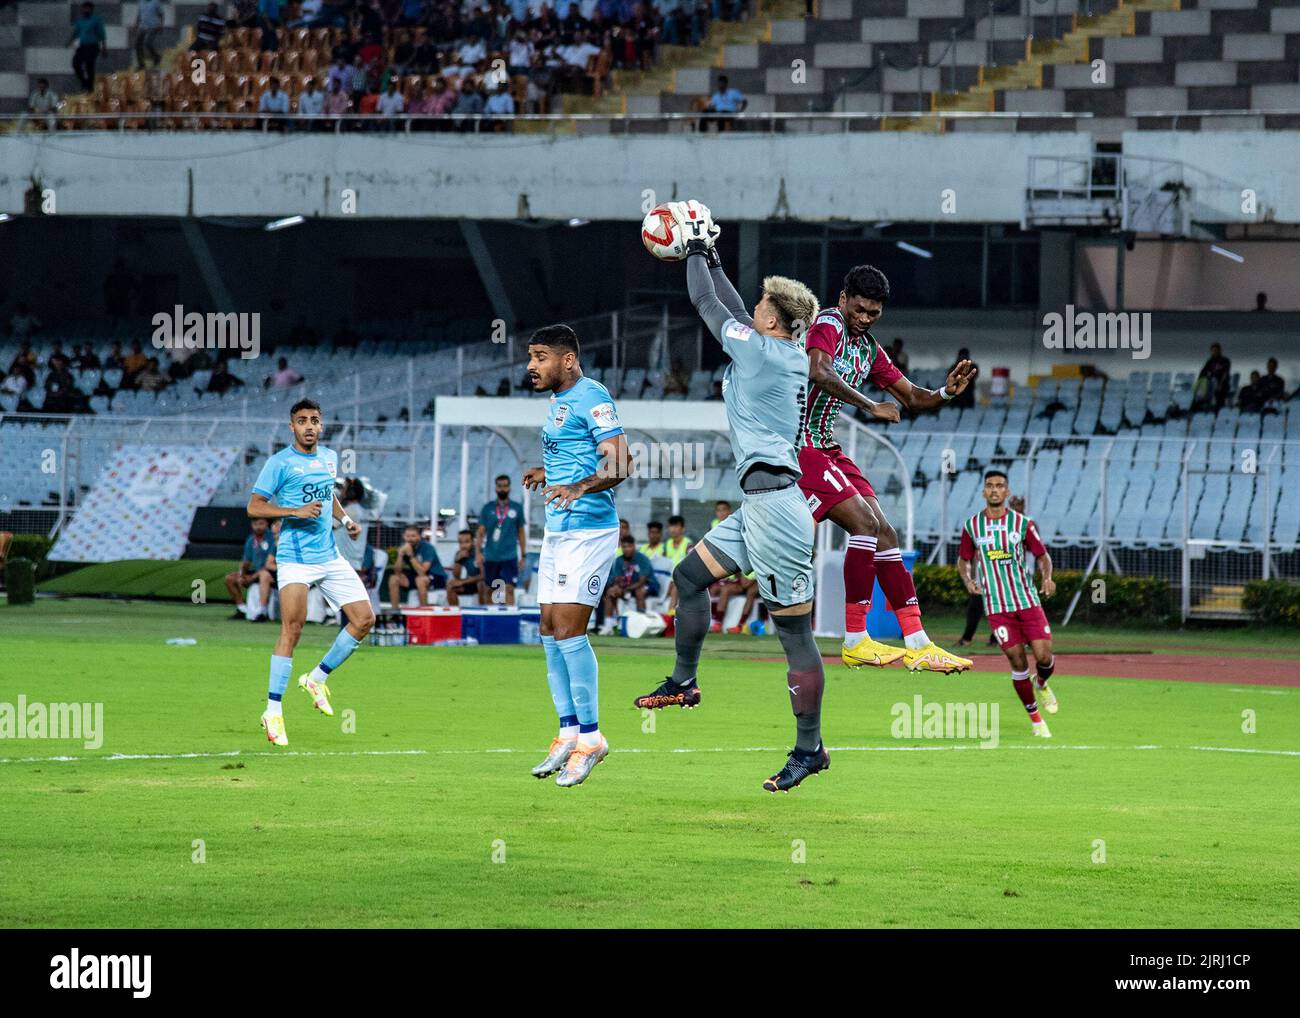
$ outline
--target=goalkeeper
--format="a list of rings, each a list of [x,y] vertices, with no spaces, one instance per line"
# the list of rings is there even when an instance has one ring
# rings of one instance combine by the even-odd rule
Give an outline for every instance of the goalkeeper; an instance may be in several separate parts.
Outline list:
[[[634,701],[639,708],[693,707],[701,701],[696,677],[701,648],[711,620],[708,586],[732,574],[754,573],[787,657],[789,694],[796,722],[796,742],[782,770],[762,783],[769,792],[787,791],[830,765],[820,734],[820,712],[824,681],[822,660],[812,632],[814,520],[797,485],[799,436],[808,372],[807,356],[799,339],[819,310],[814,294],[800,282],[777,276],[764,279],[762,296],[751,315],[721,269],[714,244],[719,233],[707,208],[694,200],[669,204],[687,239],[687,278],[693,304],[730,359],[722,383],[732,449],[744,500],[742,506],[700,541],[672,574],[679,596],[675,627],[676,659],[673,673],[655,692]]]

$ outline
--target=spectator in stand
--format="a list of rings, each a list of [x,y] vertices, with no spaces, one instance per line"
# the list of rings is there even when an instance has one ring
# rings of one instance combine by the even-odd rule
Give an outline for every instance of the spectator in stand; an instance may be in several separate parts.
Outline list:
[[[95,13],[93,3],[87,2],[81,4],[79,17],[74,21],[68,45],[76,44],[72,64],[73,71],[84,90],[91,93],[94,89],[95,69],[98,58],[107,51],[107,40],[105,24],[102,17]]]
[[[579,31],[575,37],[572,45],[560,47],[558,52],[563,62],[563,78],[567,83],[580,83],[587,73],[590,63],[600,52],[600,48],[592,43],[586,31]]]
[[[286,357],[280,357],[277,361],[277,369],[266,380],[265,387],[281,389],[290,387],[299,384],[305,380],[301,374],[289,366]]]
[[[369,71],[362,56],[359,52],[354,58],[351,70],[351,80],[349,85],[352,101],[355,106],[359,106],[360,100],[368,91],[369,83]]]
[[[1278,362],[1275,358],[1269,358],[1266,365],[1266,373],[1260,380],[1260,391],[1264,402],[1282,402],[1285,398],[1285,386],[1283,378],[1277,374]]]
[[[34,380],[34,370],[39,364],[39,358],[28,341],[24,340],[21,344],[19,351],[12,360],[11,367],[18,366]]]
[[[662,18],[652,3],[635,3],[631,23],[634,36],[638,61],[642,70],[648,70],[653,66],[656,50],[661,34]]]
[[[136,387],[141,391],[156,392],[160,391],[171,384],[171,379],[161,371],[159,361],[155,356],[147,359],[145,368],[137,374],[134,379]]]
[[[73,362],[76,368],[81,371],[101,369],[101,361],[94,351],[90,342],[84,342]]]
[[[391,131],[393,126],[392,120],[405,112],[405,99],[397,89],[397,81],[396,76],[390,76],[386,90],[379,98],[376,108],[377,114],[382,117],[389,118],[390,122],[385,127]]]
[[[350,88],[351,82],[351,70],[345,57],[341,53],[336,55],[327,73],[325,88],[327,92],[332,91],[336,83],[345,88]]]
[[[487,48],[481,37],[477,34],[471,32],[466,43],[459,50],[458,64],[463,68],[465,73],[469,73],[477,69],[479,63],[487,59]]]
[[[45,395],[42,409],[49,412],[62,413],[84,412],[86,397],[77,387],[64,356],[58,354],[50,356],[49,369],[44,383]]]
[[[481,90],[481,86],[469,80],[462,83],[462,89],[452,111],[454,115],[465,117],[458,125],[461,131],[473,131],[477,129],[477,120],[467,118],[479,116],[483,113],[485,102]]]
[[[314,76],[308,79],[307,88],[298,98],[298,116],[303,117],[311,117],[320,116],[324,111],[325,95],[318,87],[317,80]],[[319,130],[321,125],[313,122],[310,127],[315,130]]]
[[[280,0],[258,0],[258,13],[259,17],[268,21],[277,27],[281,22]]]
[[[507,64],[509,75],[527,74],[531,70],[535,53],[535,49],[526,32],[522,26],[517,26],[507,49]]]
[[[47,130],[54,130],[56,123],[54,114],[59,102],[58,96],[49,87],[49,82],[47,78],[39,77],[36,88],[29,97],[27,107],[27,112],[29,116],[41,118]]]
[[[131,346],[131,353],[123,360],[123,375],[119,388],[128,389],[133,389],[138,387],[137,381],[139,376],[149,364],[149,358],[144,355],[140,340],[133,340]]]
[[[512,116],[516,113],[514,100],[509,90],[509,83],[502,80],[497,87],[496,91],[490,96],[485,104],[484,113],[491,116]],[[494,125],[497,130],[506,130],[508,125],[504,124]]]
[[[118,370],[125,371],[125,358],[123,354],[120,341],[112,341],[109,353],[105,359],[103,365],[104,370]]]
[[[908,373],[910,359],[908,355],[904,350],[904,340],[900,337],[895,337],[888,352],[890,359],[897,368],[905,375]]]
[[[260,95],[258,107],[259,112],[264,114],[285,115],[289,114],[289,98],[286,92],[280,90],[280,81],[278,77],[272,76],[269,80],[269,88]],[[273,129],[284,131],[284,124],[277,115],[271,121],[269,126]]]
[[[712,382],[711,394],[707,397],[707,401],[722,401],[724,398],[722,383],[719,379]]]
[[[1210,355],[1200,371],[1195,386],[1193,404],[1193,409],[1217,411],[1223,407],[1228,399],[1231,375],[1231,361],[1222,354],[1221,344],[1213,343],[1210,349]]]
[[[218,4],[214,2],[208,4],[204,14],[200,15],[195,26],[195,39],[191,47],[191,51],[207,51],[219,49],[221,40],[226,30],[226,21],[220,16]]]
[[[1270,310],[1267,306],[1268,297],[1266,292],[1257,292],[1256,299],[1256,303],[1254,311],[1259,312],[1265,312]]]
[[[257,0],[233,0],[233,23],[239,27],[252,27],[257,24],[259,17]]]
[[[242,380],[230,372],[228,362],[225,357],[220,357],[210,376],[206,391],[213,394],[222,395],[245,384]]]
[[[0,384],[0,392],[21,397],[25,394],[30,384],[29,380],[21,365],[15,363],[10,366],[9,373]]]
[[[1239,389],[1237,405],[1242,412],[1252,412],[1257,413],[1262,410],[1265,402],[1263,393],[1261,389],[1261,376],[1258,370],[1252,370],[1250,377],[1250,382]]]
[[[155,69],[160,66],[161,58],[155,46],[157,37],[164,27],[164,12],[161,0],[140,0],[135,29],[135,53],[138,70],[147,70],[146,52],[150,55]]]
[[[347,21],[349,4],[348,0],[322,0],[318,8],[319,13],[313,20],[309,21],[307,27],[315,28],[324,27],[335,27],[342,28],[347,25]],[[306,14],[308,4],[304,3],[303,12]]]
[[[352,101],[350,97],[343,89],[342,81],[332,80],[323,104],[323,111],[326,115],[337,116],[351,112],[352,107]]]
[[[302,0],[298,10],[298,17],[292,21],[286,23],[286,27],[290,28],[305,27],[325,27],[319,25],[323,0]]]
[[[709,122],[716,123],[719,132],[730,128],[735,125],[730,116],[744,111],[747,107],[747,98],[738,90],[730,86],[728,76],[720,75],[717,81],[717,86],[705,109],[706,112],[729,115],[717,118],[702,118],[700,124],[701,130],[706,130]],[[714,0],[716,8],[718,0]]]
[[[412,86],[411,93],[406,112],[414,117],[421,117],[426,116],[431,112],[432,100],[431,94],[426,91],[423,79],[417,78]],[[425,131],[433,129],[430,124],[415,120],[412,124],[412,130]]]

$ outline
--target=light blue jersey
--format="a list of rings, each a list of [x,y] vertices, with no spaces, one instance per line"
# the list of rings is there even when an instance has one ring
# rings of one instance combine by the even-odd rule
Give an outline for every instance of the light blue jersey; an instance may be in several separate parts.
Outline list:
[[[571,484],[595,474],[601,461],[598,443],[608,438],[623,434],[614,401],[603,385],[584,376],[566,391],[552,395],[546,422],[542,430],[543,463],[547,485]],[[554,532],[593,528],[609,528],[619,526],[612,490],[582,495],[566,509],[557,509],[553,503],[546,510],[546,529]]]
[[[329,563],[338,556],[332,525],[332,510],[338,455],[333,451],[319,445],[313,454],[303,453],[291,445],[270,456],[254,484],[253,491],[284,508],[297,507],[317,500],[323,504],[320,516],[314,519],[284,518],[276,547],[277,562],[312,565]]]
[[[761,333],[731,317],[723,325],[719,338],[730,360],[724,371],[723,392],[738,479],[743,479],[750,468],[760,463],[782,468],[796,477],[800,476],[798,453],[800,432],[808,373],[808,357],[799,343]]]

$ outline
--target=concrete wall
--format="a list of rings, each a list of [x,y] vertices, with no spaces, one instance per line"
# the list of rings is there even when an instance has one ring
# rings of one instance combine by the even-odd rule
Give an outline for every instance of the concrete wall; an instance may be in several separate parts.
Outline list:
[[[18,212],[34,179],[56,192],[59,214],[96,215],[275,216],[289,214],[342,217],[342,189],[356,189],[358,218],[470,217],[478,219],[634,219],[640,216],[644,192],[652,190],[658,200],[697,195],[727,220],[828,219],[1015,223],[1020,217],[1029,155],[1087,155],[1091,139],[1076,133],[923,135],[893,132],[840,134],[590,137],[400,135],[118,134],[110,132],[0,138],[0,210]],[[941,210],[944,189],[956,191],[956,212]]]

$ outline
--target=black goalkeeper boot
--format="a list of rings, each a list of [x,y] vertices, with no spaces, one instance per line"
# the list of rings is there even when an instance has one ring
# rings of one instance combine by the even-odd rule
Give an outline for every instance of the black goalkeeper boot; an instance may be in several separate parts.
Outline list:
[[[638,697],[634,700],[634,706],[640,709],[658,710],[665,707],[678,706],[684,709],[692,709],[700,703],[701,696],[700,691],[694,678],[685,686],[674,682],[671,677],[667,677],[664,682],[651,694]]]
[[[809,754],[805,754],[796,749],[792,750],[786,763],[779,773],[764,781],[763,788],[770,792],[787,792],[798,785],[807,777],[829,769],[829,755],[824,746],[820,744],[817,750]]]

